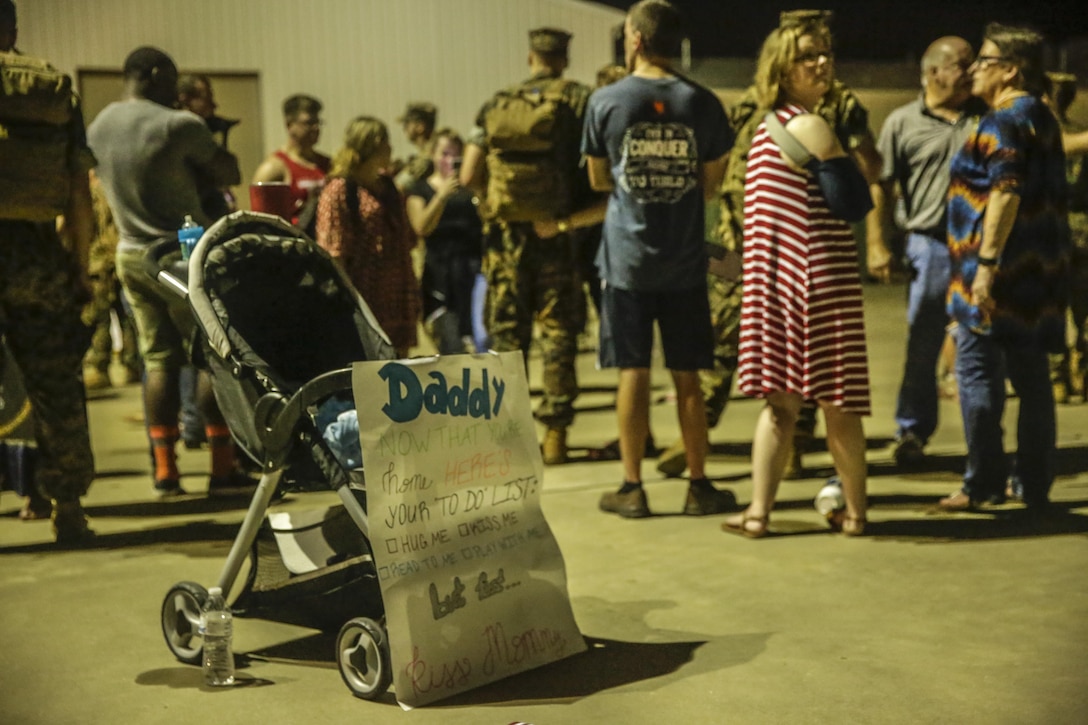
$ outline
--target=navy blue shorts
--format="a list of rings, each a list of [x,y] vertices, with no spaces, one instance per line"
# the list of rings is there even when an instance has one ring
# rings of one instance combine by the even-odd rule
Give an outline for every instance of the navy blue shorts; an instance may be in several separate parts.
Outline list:
[[[650,368],[653,343],[653,323],[658,322],[666,366],[669,370],[690,371],[711,368],[713,363],[713,339],[707,289],[704,285],[692,289],[649,292],[631,291],[604,284],[602,292],[599,356],[599,365],[603,368]]]

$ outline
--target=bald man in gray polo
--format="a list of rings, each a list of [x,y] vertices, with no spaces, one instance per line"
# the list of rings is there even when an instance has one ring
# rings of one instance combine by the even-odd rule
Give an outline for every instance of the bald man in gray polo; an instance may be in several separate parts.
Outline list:
[[[887,281],[891,257],[883,230],[890,228],[895,205],[894,190],[898,187],[901,203],[894,220],[907,234],[906,254],[912,274],[909,291],[907,354],[896,409],[897,435],[895,458],[900,466],[918,465],[924,457],[924,447],[936,428],[938,419],[938,398],[936,367],[948,323],[945,300],[950,274],[950,262],[946,239],[946,201],[951,160],[986,107],[970,95],[971,78],[967,71],[975,55],[969,43],[961,38],[949,36],[938,39],[928,48],[922,59],[922,93],[918,99],[893,111],[884,123],[877,145],[883,159],[881,182],[873,187],[874,203],[882,218],[881,228],[868,230],[868,262],[871,275]]]

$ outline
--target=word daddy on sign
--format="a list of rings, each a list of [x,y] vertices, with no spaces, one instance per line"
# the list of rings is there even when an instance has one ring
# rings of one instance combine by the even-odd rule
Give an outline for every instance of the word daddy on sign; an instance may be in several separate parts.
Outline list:
[[[352,379],[366,473],[370,535],[385,605],[397,699],[405,708],[421,705],[584,651],[585,645],[571,613],[562,556],[539,506],[543,472],[521,352],[355,363]]]

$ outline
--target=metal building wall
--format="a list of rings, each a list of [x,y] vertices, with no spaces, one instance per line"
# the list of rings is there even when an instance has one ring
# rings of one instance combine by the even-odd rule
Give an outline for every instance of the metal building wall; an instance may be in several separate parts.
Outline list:
[[[359,114],[374,115],[393,126],[408,100],[430,100],[440,107],[439,123],[467,132],[481,103],[497,89],[526,76],[527,30],[547,24],[574,32],[568,75],[592,85],[596,69],[612,58],[612,29],[623,22],[623,13],[595,3],[576,0],[22,0],[18,3],[20,48],[73,73],[80,68],[119,68],[126,55],[140,45],[154,45],[168,52],[182,69],[212,71],[254,71],[260,74],[263,137],[269,150],[281,144],[283,133],[279,107],[283,98],[295,92],[308,92],[325,102],[326,131],[320,147],[329,152],[335,151],[348,120]],[[406,141],[395,127],[391,133],[396,154],[406,153]]]

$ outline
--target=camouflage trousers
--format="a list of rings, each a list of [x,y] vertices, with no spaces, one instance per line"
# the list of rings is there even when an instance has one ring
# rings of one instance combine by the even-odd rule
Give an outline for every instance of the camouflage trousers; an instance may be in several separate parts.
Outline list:
[[[491,225],[485,235],[483,270],[488,284],[484,315],[492,346],[497,351],[522,350],[527,356],[532,339],[534,322],[539,324],[541,349],[543,358],[543,398],[535,417],[549,427],[564,428],[570,425],[574,416],[574,402],[579,392],[575,368],[577,337],[585,322],[585,301],[574,246],[570,235],[564,234],[545,240],[537,238],[530,224],[496,224]]]
[[[1061,382],[1071,386],[1081,394],[1088,395],[1088,391],[1081,390],[1088,382],[1088,213],[1077,212],[1069,214],[1072,242],[1070,292],[1068,314],[1071,342],[1064,355],[1051,355],[1051,378],[1053,382]]]
[[[129,370],[138,371],[141,363],[138,350],[135,326],[131,318],[125,311],[121,302],[121,286],[117,276],[113,250],[91,246],[88,274],[90,281],[91,301],[83,311],[83,321],[93,329],[90,345],[83,362],[86,367],[96,369],[106,374],[112,355],[113,343],[110,331],[112,309],[116,314],[121,326],[122,340],[121,361]]]
[[[88,331],[80,319],[81,300],[76,299],[74,282],[75,266],[70,254],[64,249],[50,222],[43,224],[0,219],[0,327],[15,361],[23,374],[25,389],[33,410],[37,445],[36,486],[46,496],[62,502],[76,501],[87,491],[95,474],[81,376],[82,359],[88,343]]]
[[[708,275],[707,283],[712,327],[714,337],[713,368],[700,371],[700,382],[706,410],[708,430],[717,425],[727,405],[738,363],[741,311],[742,287],[740,280],[727,280],[715,275]]]
[[[706,411],[708,431],[716,427],[725,411],[729,400],[735,374],[738,367],[742,297],[742,285],[740,280],[727,280],[715,275],[708,275],[708,291],[712,328],[714,335],[713,369],[700,371],[700,383]],[[795,437],[812,437],[815,429],[815,406],[807,404],[802,407],[796,426]]]

